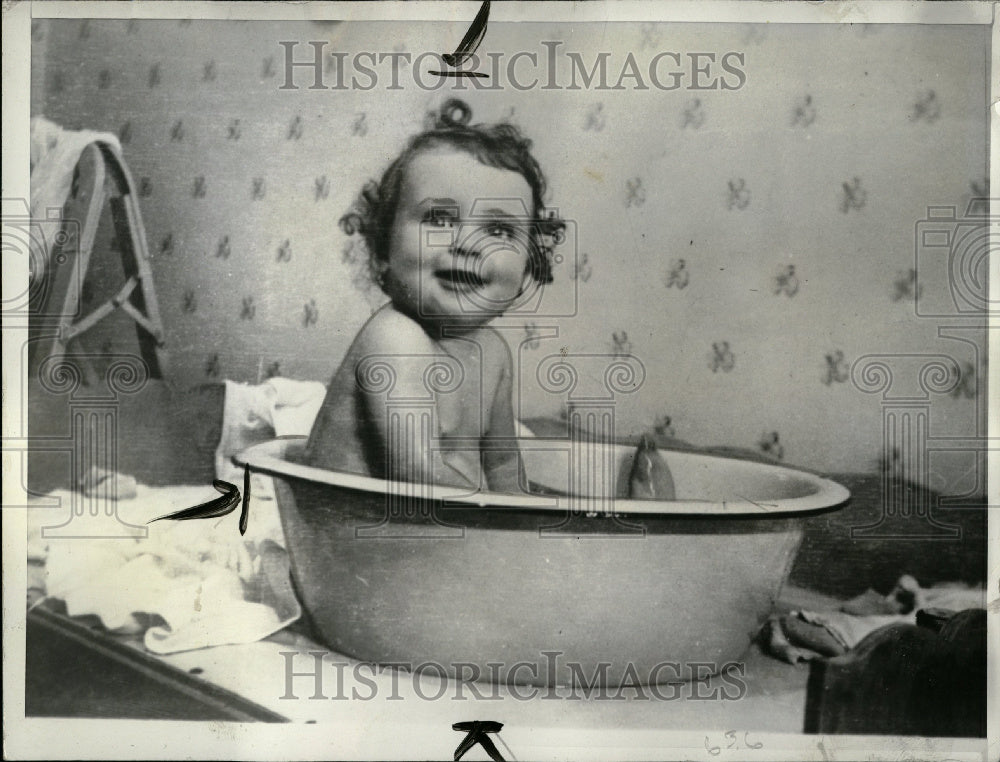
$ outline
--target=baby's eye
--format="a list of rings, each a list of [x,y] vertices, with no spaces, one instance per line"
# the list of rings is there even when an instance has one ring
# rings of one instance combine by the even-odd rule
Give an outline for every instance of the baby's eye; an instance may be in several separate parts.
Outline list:
[[[502,223],[492,223],[485,227],[489,236],[498,238],[505,241],[513,240],[515,236],[515,231],[512,226]]]

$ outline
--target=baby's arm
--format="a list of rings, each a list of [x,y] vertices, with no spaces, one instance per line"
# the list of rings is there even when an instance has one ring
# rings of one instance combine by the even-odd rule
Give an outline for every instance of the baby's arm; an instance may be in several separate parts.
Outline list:
[[[509,349],[500,337],[496,335],[501,355],[501,373],[492,406],[491,415],[482,444],[482,461],[490,491],[513,493],[523,491],[526,480],[522,461],[516,438],[516,429],[512,404],[513,390],[513,365]]]
[[[428,484],[432,483],[478,489],[481,483],[477,459],[463,457],[461,452],[450,453],[443,457],[439,416],[427,385],[436,363],[447,362],[418,324],[402,314],[386,310],[368,323],[361,334],[355,369],[358,391],[365,411],[366,425],[379,446],[372,448],[386,465],[372,463],[373,471],[383,472],[391,480]]]

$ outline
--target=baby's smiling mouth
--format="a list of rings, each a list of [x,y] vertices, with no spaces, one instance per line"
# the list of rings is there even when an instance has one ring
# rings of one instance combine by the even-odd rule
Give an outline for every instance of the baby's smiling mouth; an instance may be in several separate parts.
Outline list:
[[[459,289],[481,288],[486,282],[481,276],[470,270],[455,268],[442,268],[434,271],[435,276],[446,288]]]

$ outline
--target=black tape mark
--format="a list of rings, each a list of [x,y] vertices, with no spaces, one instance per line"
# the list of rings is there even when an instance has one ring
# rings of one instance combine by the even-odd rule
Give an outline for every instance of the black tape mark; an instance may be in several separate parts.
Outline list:
[[[454,761],[458,762],[463,755],[479,743],[494,762],[504,762],[504,758],[488,736],[487,733],[499,733],[503,726],[501,722],[491,721],[467,721],[453,724],[453,730],[467,732],[466,736],[454,752]]]
[[[445,63],[457,71],[447,72],[430,71],[431,75],[446,77],[469,77],[488,78],[487,74],[477,72],[461,70],[461,66],[472,57],[485,36],[487,29],[490,7],[490,0],[485,0],[455,52],[442,54]]]
[[[241,501],[241,492],[235,485],[223,480],[213,480],[213,487],[223,495],[219,498],[182,510],[152,519],[148,523],[163,520],[171,520],[180,521],[185,520],[217,518],[230,514]],[[239,524],[240,535],[245,535],[248,526],[250,489],[250,470],[248,465],[244,467],[244,488],[242,498],[242,507]]]

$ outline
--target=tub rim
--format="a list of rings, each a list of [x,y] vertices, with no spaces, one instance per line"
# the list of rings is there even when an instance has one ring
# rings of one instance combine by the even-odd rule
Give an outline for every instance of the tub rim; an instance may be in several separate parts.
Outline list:
[[[816,515],[841,509],[851,500],[851,493],[843,485],[810,472],[792,467],[687,450],[660,448],[663,452],[677,452],[689,456],[716,461],[735,461],[747,466],[777,473],[789,473],[816,485],[817,491],[810,495],[794,498],[779,499],[780,507],[747,499],[734,501],[684,500],[671,501],[573,497],[573,507],[587,511],[590,505],[598,515],[631,515],[769,519]],[[293,442],[305,443],[309,437],[296,435],[278,437],[251,446],[231,456],[233,463],[254,473],[310,481],[357,492],[411,496],[407,483],[296,464],[277,456]],[[419,498],[445,502],[444,509],[467,507],[489,508],[494,510],[564,512],[568,509],[565,496],[522,495],[481,491],[470,493],[467,489],[429,484],[429,492]],[[565,438],[530,437],[518,440],[523,449],[551,450],[555,441],[565,446]],[[609,502],[615,507],[610,513],[605,509]]]

